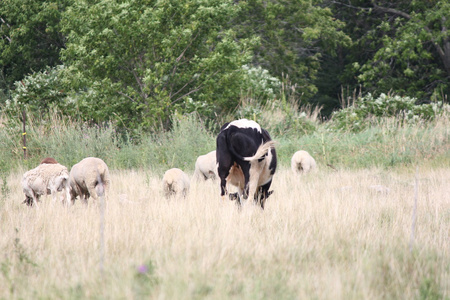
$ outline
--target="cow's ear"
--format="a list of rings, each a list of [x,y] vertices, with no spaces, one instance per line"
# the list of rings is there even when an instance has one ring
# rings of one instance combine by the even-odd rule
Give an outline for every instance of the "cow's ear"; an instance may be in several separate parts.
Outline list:
[[[270,136],[270,135],[267,130],[263,129],[262,130],[263,139],[266,143],[266,141],[272,140]]]
[[[223,125],[222,126],[220,130],[221,131],[223,131],[230,123],[231,122],[227,122]]]

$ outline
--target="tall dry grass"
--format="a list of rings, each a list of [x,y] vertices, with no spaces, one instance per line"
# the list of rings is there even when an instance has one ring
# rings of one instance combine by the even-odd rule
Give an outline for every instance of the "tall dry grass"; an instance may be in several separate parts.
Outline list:
[[[418,170],[418,202],[413,251],[409,250],[414,199],[415,170],[388,171],[377,169],[335,172],[323,169],[300,178],[294,178],[288,169],[278,170],[273,183],[274,194],[268,199],[265,212],[249,204],[239,212],[233,202],[220,202],[218,182],[193,183],[188,198],[168,201],[162,197],[161,178],[145,171],[112,171],[112,184],[105,215],[105,243],[104,272],[100,272],[100,213],[96,206],[84,207],[79,201],[69,209],[53,203],[50,197],[44,198],[39,209],[27,207],[20,202],[24,199],[20,186],[21,172],[8,177],[10,192],[7,199],[0,204],[0,299],[32,299],[39,298],[62,299],[201,299],[448,299],[450,295],[450,169],[427,169]]]

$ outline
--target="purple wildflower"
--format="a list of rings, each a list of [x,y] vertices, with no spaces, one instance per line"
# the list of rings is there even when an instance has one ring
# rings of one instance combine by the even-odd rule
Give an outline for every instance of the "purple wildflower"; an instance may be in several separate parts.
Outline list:
[[[148,267],[144,264],[142,265],[140,265],[137,269],[138,273],[142,274],[146,274],[148,271]]]

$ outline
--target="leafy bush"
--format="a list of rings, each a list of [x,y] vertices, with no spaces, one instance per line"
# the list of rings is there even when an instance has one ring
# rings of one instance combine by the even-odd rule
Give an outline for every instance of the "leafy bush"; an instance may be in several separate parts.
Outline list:
[[[277,78],[270,75],[268,70],[264,69],[260,67],[252,67],[248,65],[241,66],[244,71],[244,77],[243,90],[251,94],[253,98],[258,99],[263,103],[270,99],[274,99],[279,94],[281,86],[281,81]]]
[[[360,131],[368,127],[371,123],[367,119],[378,120],[385,117],[396,117],[400,122],[413,123],[423,120],[433,120],[437,115],[441,115],[444,111],[449,109],[449,105],[438,102],[427,104],[416,105],[416,98],[387,95],[383,93],[375,99],[370,93],[365,96],[356,99],[352,105],[337,111],[333,112],[331,122],[328,123],[328,128],[334,130],[345,130]]]
[[[67,111],[68,108],[64,100],[65,96],[64,90],[59,79],[59,72],[62,68],[62,66],[58,66],[54,68],[47,68],[43,71],[34,73],[25,77],[23,80],[15,82],[15,89],[11,95],[12,100],[6,100],[4,108],[5,112],[12,113],[28,108],[30,113],[33,112],[37,117],[44,111],[48,111],[51,107],[55,106],[63,111]]]
[[[178,167],[189,173],[193,173],[196,157],[215,149],[215,138],[219,127],[226,121],[233,120],[232,116],[225,120],[220,119],[210,124],[200,118],[199,114],[180,114],[176,113],[171,116],[171,130],[155,130],[151,133],[143,131],[134,132],[138,138],[128,132],[118,132],[116,123],[106,123],[99,126],[77,119],[69,119],[56,110],[50,113],[44,114],[38,118],[32,116],[27,119],[27,159],[23,161],[22,136],[22,125],[19,118],[9,119],[4,114],[0,116],[0,196],[8,193],[6,179],[12,169],[33,168],[46,156],[50,156],[69,168],[86,156],[96,156],[105,160],[111,170],[124,169],[143,169],[151,173],[162,175],[165,170],[174,167]],[[282,168],[290,165],[290,158],[295,151],[302,149],[310,152],[319,164],[324,166],[330,164],[338,168],[360,168],[374,166],[386,167],[405,166],[415,163],[423,164],[428,161],[437,166],[448,165],[449,118],[450,114],[446,113],[432,121],[400,124],[393,118],[385,118],[366,129],[359,132],[345,132],[330,130],[328,123],[322,124],[317,119],[319,110],[305,107],[298,108],[295,103],[277,100],[259,108],[257,121],[266,128],[277,143],[278,160]]]
[[[268,130],[271,135],[289,135],[297,137],[300,135],[314,132],[319,125],[320,121],[319,115],[322,107],[314,107],[307,105],[300,106],[300,102],[295,91],[295,86],[290,85],[290,82],[286,80],[281,86],[277,93],[277,98],[269,99],[265,102],[259,101],[259,99],[252,97],[247,97],[242,100],[234,116],[236,118],[245,118],[253,120],[257,122],[264,128]]]
[[[89,88],[87,80],[78,74],[73,74],[73,70],[69,69],[62,65],[52,68],[48,67],[43,71],[30,74],[20,81],[15,82],[15,90],[11,92],[11,98],[5,100],[2,110],[10,116],[20,114],[23,110],[27,110],[27,115],[39,118],[43,114],[51,113],[55,108],[60,114],[92,123],[103,123],[113,121],[122,122],[122,118],[118,117],[117,111],[125,109],[130,109],[127,104],[119,104],[111,105],[118,96],[109,94],[101,90],[101,85],[97,82],[89,82]],[[133,118],[129,123],[134,125],[133,129],[138,127]],[[84,86],[75,92],[73,85]]]

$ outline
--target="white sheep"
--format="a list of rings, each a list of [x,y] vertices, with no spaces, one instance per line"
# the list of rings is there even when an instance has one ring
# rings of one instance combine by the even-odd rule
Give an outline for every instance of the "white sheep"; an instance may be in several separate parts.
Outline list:
[[[240,166],[236,163],[235,162],[231,168],[230,167],[229,174],[226,179],[228,185],[229,184],[230,184],[234,186],[238,189],[238,192],[234,193],[229,193],[229,196],[230,200],[237,200],[243,193],[245,181],[245,177]]]
[[[56,193],[63,191],[62,200],[64,202],[68,201],[69,197],[69,173],[66,167],[58,163],[45,164],[44,163],[35,168],[24,173],[22,180],[22,187],[26,198],[23,202],[32,207],[34,203],[37,207],[37,203],[42,195],[50,195],[51,193],[54,203],[56,200]]]
[[[166,171],[163,177],[163,188],[164,194],[166,198],[170,198],[172,196],[180,196],[185,197],[189,191],[190,185],[190,181],[188,175],[180,169],[176,168],[173,168]]]
[[[317,169],[316,161],[315,160],[307,151],[301,150],[296,152],[295,152],[291,160],[291,168],[293,173],[298,174],[305,174],[309,172]]]
[[[195,165],[195,169],[193,177],[197,180],[203,179],[205,180],[210,179],[214,180],[218,177],[217,173],[216,152],[215,150],[203,155],[199,156],[196,161]]]
[[[70,195],[72,204],[74,204],[76,197],[79,196],[82,201],[86,204],[90,196],[97,202],[99,197],[106,195],[110,185],[110,178],[108,166],[106,164],[102,159],[94,157],[87,157],[82,160],[73,166],[70,172],[70,177],[69,181],[70,185]]]

